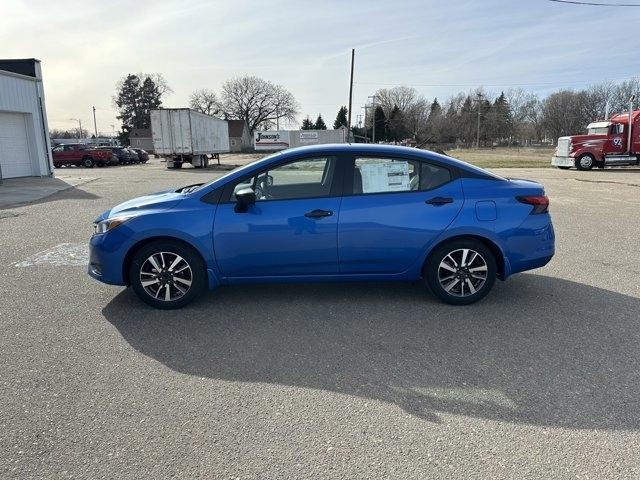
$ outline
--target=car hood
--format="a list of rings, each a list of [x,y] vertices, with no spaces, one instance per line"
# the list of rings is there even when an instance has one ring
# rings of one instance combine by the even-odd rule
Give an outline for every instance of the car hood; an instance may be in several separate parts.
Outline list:
[[[156,212],[168,210],[174,207],[185,198],[184,194],[176,192],[175,190],[168,190],[132,199],[118,205],[100,215],[95,221],[100,221],[112,217],[121,215],[126,216],[134,216],[138,214],[142,211],[152,211]]]

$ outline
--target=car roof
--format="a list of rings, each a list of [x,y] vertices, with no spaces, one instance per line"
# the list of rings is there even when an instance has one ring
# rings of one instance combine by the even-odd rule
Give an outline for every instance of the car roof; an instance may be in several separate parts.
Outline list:
[[[377,155],[393,156],[393,155],[418,157],[427,161],[431,160],[436,162],[458,168],[476,176],[496,178],[501,178],[496,175],[483,169],[453,157],[422,149],[395,145],[355,143],[343,143],[341,144],[331,144],[313,145],[294,148],[282,151],[282,155],[291,156],[295,156],[308,154],[331,153],[348,153],[352,154],[357,153],[367,155]]]
[[[409,156],[420,158],[456,168],[460,171],[467,172],[465,176],[504,180],[504,178],[483,169],[446,155],[439,154],[434,152],[415,148],[392,145],[372,144],[345,144],[327,144],[306,146],[288,149],[276,152],[263,158],[233,170],[205,185],[216,188],[252,172],[258,170],[275,162],[285,161],[290,158],[308,155],[329,154],[335,155],[340,153],[349,154],[378,155],[391,156],[396,155],[405,157]]]

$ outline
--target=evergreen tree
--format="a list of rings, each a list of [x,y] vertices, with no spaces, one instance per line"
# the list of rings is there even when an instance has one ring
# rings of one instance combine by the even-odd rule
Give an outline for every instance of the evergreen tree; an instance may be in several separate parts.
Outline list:
[[[303,120],[301,128],[303,130],[312,130],[315,128],[314,124],[310,119],[308,116]]]
[[[157,82],[149,75],[139,75],[129,74],[119,83],[117,92],[114,98],[114,103],[119,111],[118,119],[122,121],[122,129],[118,137],[124,146],[129,144],[129,136],[132,129],[150,128],[150,109],[158,108],[162,104],[161,99],[162,93]],[[165,83],[165,91],[171,91]],[[164,80],[161,76],[156,77],[162,81]]]
[[[513,121],[510,107],[506,99],[504,92],[502,92],[500,96],[495,100],[487,117],[487,135],[494,141],[508,140],[512,134],[513,126]]]
[[[137,119],[140,126],[136,128],[150,128],[150,109],[157,109],[162,104],[161,99],[161,95],[157,85],[150,77],[146,77],[143,82],[140,91],[140,100],[141,118]]]
[[[336,118],[334,122],[333,128],[336,129],[341,128],[339,127],[344,126],[346,127],[348,122],[347,113],[348,115],[348,110],[345,106],[341,106],[337,114]]]
[[[381,106],[377,106],[374,112],[375,132],[375,142],[383,141],[387,139],[387,133],[386,129],[387,123],[386,117],[383,110]],[[372,131],[371,138],[372,138],[373,133]]]
[[[325,123],[320,114],[319,114],[316,121],[314,126],[316,130],[326,130],[327,128]]]
[[[429,114],[426,125],[426,138],[429,143],[437,143],[442,141],[441,137],[444,129],[444,121],[442,113],[442,108],[437,99],[435,97],[429,109]]]
[[[461,107],[460,116],[460,122],[459,126],[458,139],[464,143],[468,147],[472,146],[476,138],[477,128],[477,109],[473,101],[469,95],[467,95]]]
[[[387,127],[388,135],[388,139],[395,142],[399,142],[405,139],[407,135],[404,119],[403,113],[396,104],[391,111],[388,122],[388,129]]]
[[[442,114],[442,108],[439,103],[436,97],[434,100],[430,108],[430,116],[438,116]]]

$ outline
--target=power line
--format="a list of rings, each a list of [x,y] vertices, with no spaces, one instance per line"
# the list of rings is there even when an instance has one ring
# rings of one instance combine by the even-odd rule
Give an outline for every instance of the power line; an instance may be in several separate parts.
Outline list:
[[[492,83],[494,84],[480,82],[461,84],[421,84],[399,83],[362,82],[355,82],[356,85],[383,86],[397,86],[420,87],[455,87],[462,88],[467,87],[471,88],[480,87],[514,87],[537,86],[561,86],[596,83],[598,81],[588,80],[586,81],[549,82],[531,83],[514,83],[508,84]],[[636,76],[630,77],[623,77],[615,80],[630,80],[640,78]],[[602,80],[600,82],[613,81],[609,79]]]
[[[620,7],[640,7],[640,4],[613,3],[586,2],[569,0],[549,0],[547,1],[558,3],[572,4],[576,5],[593,6]]]

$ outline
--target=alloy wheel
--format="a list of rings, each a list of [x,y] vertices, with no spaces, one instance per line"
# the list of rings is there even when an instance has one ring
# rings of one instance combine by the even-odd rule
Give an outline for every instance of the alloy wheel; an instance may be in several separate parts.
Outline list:
[[[147,258],[143,263],[140,269],[140,282],[146,293],[153,298],[159,300],[169,302],[174,301],[184,296],[189,290],[193,282],[193,274],[190,264],[182,257],[173,252],[155,252]]]
[[[438,280],[444,291],[450,295],[458,297],[467,297],[473,295],[481,289],[486,282],[488,273],[487,263],[483,256],[473,249],[464,248],[451,251],[443,258],[438,267]]]

